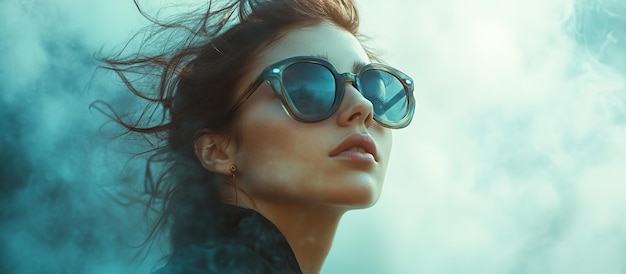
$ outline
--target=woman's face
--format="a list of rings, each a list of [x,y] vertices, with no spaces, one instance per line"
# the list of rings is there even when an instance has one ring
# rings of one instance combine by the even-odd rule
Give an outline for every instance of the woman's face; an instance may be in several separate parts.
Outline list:
[[[337,111],[328,119],[314,123],[303,123],[289,117],[269,84],[264,82],[241,108],[238,124],[239,141],[236,145],[234,162],[237,166],[237,177],[241,187],[255,202],[270,201],[293,202],[355,208],[370,206],[378,200],[381,191],[392,143],[390,130],[379,125],[372,120],[372,105],[351,84],[346,84],[345,95]],[[368,56],[356,38],[344,29],[327,23],[293,30],[260,54],[255,61],[253,68],[240,84],[239,95],[269,65],[293,56],[325,56],[339,73],[354,72],[355,64],[370,63]],[[366,139],[370,139],[376,148],[368,147]]]

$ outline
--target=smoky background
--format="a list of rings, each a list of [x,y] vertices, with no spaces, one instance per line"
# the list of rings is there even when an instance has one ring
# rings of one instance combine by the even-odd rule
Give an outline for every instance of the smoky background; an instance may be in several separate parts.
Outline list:
[[[412,75],[416,82],[417,112],[411,127],[394,133],[394,148],[381,201],[372,208],[348,213],[342,222],[322,273],[626,273],[626,138],[626,0],[538,1],[490,0],[400,1],[358,1],[362,16],[362,29],[387,62]],[[94,57],[101,50],[114,53],[147,21],[141,18],[131,1],[25,0],[4,0],[0,2],[0,179],[0,273],[148,273],[160,265],[165,246],[158,243],[147,253],[136,248],[147,237],[142,207],[119,205],[116,193],[128,183],[141,185],[144,165],[141,157],[132,157],[140,149],[139,140],[113,138],[120,129],[89,105],[100,99],[127,110],[137,106],[115,75],[96,69],[99,64]],[[167,1],[143,1],[148,12],[156,13]],[[164,16],[176,9],[161,11]]]

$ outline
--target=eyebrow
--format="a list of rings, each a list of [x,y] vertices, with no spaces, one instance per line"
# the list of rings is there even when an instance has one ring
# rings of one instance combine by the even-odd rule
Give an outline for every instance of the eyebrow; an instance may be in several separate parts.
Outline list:
[[[361,61],[357,61],[353,63],[353,65],[352,72],[354,73],[358,72],[361,68],[367,65],[368,65],[368,63]],[[329,61],[330,61],[327,54],[317,54],[313,56],[316,57]]]

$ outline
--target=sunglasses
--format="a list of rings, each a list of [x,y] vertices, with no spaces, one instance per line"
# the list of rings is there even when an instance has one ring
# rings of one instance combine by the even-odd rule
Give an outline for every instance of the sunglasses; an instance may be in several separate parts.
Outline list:
[[[361,94],[365,98],[371,102],[373,107],[373,119],[382,126],[395,129],[408,126],[414,114],[415,100],[413,96],[414,84],[411,78],[398,70],[386,65],[373,63],[361,67],[357,73],[338,73],[331,63],[327,60],[315,57],[292,57],[276,63],[266,68],[257,78],[244,93],[237,104],[233,106],[232,113],[236,112],[262,83],[267,81],[271,86],[280,99],[283,107],[290,117],[298,121],[309,123],[317,122],[327,119],[336,112],[345,94],[345,83],[350,82]]]

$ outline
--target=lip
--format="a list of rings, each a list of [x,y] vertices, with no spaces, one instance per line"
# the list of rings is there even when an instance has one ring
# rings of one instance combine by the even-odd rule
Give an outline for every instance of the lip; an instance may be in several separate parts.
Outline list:
[[[367,134],[353,133],[345,138],[342,142],[329,153],[329,157],[341,157],[356,160],[367,160],[371,161],[371,158],[369,156],[365,157],[364,153],[360,152],[353,152],[348,149],[355,147],[360,147],[373,156],[374,161],[378,162],[377,148],[371,136]]]

